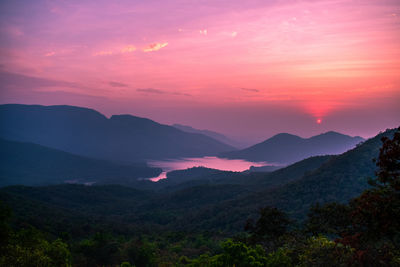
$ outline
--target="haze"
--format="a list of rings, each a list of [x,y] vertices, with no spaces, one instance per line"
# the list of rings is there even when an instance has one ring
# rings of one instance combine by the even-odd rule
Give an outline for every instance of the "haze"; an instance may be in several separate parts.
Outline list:
[[[230,136],[261,140],[280,132],[288,132],[306,137],[330,130],[366,137],[372,136],[382,130],[399,126],[400,119],[400,2],[376,0],[350,1],[331,0],[327,1],[179,1],[12,1],[0,2],[0,103],[45,104],[45,105],[64,104],[90,107],[108,115],[126,113],[149,118],[165,124],[181,123],[202,129],[215,130]]]

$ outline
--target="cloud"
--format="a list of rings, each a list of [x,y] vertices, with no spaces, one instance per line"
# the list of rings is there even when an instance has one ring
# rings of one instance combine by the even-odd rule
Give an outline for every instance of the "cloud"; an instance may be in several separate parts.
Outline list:
[[[164,42],[166,43],[154,43],[149,45],[145,48],[142,50],[145,52],[151,52],[160,50],[162,48],[166,47],[168,44],[168,42]]]
[[[238,33],[235,31],[231,33],[232,38],[233,37],[236,37]]]
[[[207,29],[204,29],[199,31],[201,35],[207,35],[208,33]]]
[[[140,89],[136,89],[136,91],[144,93],[157,94],[167,94],[171,95],[186,96],[191,96],[190,94],[181,92],[173,91],[175,92],[161,90],[152,88],[138,88]]]
[[[187,96],[193,96],[191,94],[178,92],[171,92],[170,94],[176,95]]]
[[[0,82],[3,88],[4,87],[22,89],[30,88],[35,89],[33,88],[48,87],[55,87],[60,86],[58,87],[80,88],[86,88],[76,83],[50,79],[30,76],[14,73],[4,71],[0,71]]]
[[[113,87],[128,87],[128,85],[123,83],[110,81],[111,82],[108,82],[109,85]]]
[[[257,89],[247,88],[240,88],[241,90],[251,92],[261,92]]]
[[[125,47],[120,51],[123,53],[130,53],[135,51],[136,49],[136,47],[132,45],[129,45]]]
[[[167,92],[158,89],[150,88],[138,88],[140,89],[136,89],[136,91],[146,93],[160,94],[164,94]]]

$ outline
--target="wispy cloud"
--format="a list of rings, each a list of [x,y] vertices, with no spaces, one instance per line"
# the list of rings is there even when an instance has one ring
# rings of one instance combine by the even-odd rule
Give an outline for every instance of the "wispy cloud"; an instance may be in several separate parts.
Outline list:
[[[166,92],[162,90],[151,88],[138,88],[140,89],[136,89],[136,91],[145,93],[158,94],[165,94]]]
[[[202,35],[207,35],[208,34],[208,30],[206,29],[202,29],[204,30],[200,30],[199,33]]]
[[[109,85],[113,87],[128,87],[128,85],[123,83],[111,81],[107,83],[109,84]]]
[[[166,47],[168,44],[168,42],[164,42],[166,43],[154,43],[149,45],[145,48],[142,50],[145,52],[151,52],[160,50],[162,48]]]
[[[123,53],[130,53],[136,51],[136,47],[132,45],[129,45],[125,47],[120,51]]]
[[[190,96],[192,95],[187,93],[174,91],[173,92],[164,90],[157,89],[151,88],[138,88],[140,89],[136,89],[136,91],[144,93],[155,94],[166,94],[171,95],[186,96]]]
[[[44,78],[38,77],[29,76],[21,74],[13,73],[4,71],[0,71],[0,80],[3,87],[10,87],[19,89],[20,88],[26,88],[28,87],[33,89],[43,87],[52,87],[56,86],[72,88],[86,88],[79,84],[72,82],[63,81]]]
[[[170,94],[176,95],[187,96],[193,96],[191,94],[179,92],[171,92]]]
[[[249,88],[240,88],[241,90],[251,92],[261,92],[257,89]]]

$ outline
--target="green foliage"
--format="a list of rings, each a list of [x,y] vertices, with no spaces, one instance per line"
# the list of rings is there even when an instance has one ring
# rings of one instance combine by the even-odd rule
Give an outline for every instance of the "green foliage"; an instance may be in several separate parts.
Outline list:
[[[334,202],[332,203],[328,203],[324,205],[316,204],[311,207],[309,212],[308,217],[305,223],[305,230],[310,233],[314,235],[323,234],[330,234],[336,236],[338,235],[351,224],[351,219],[350,214],[351,208],[347,205]]]
[[[148,267],[152,266],[156,266],[157,260],[157,249],[155,244],[151,243],[146,240],[133,240],[127,244],[123,250],[123,254],[126,255],[126,256],[129,261],[134,263],[134,265],[139,266]]]
[[[274,267],[289,266],[293,266],[291,257],[290,256],[291,252],[289,249],[282,247],[280,248],[279,248],[274,252],[268,254],[267,259],[267,264],[265,264],[269,267]]]
[[[114,240],[113,236],[109,234],[103,233],[96,233],[94,236],[88,239],[85,239],[80,242],[75,252],[83,256],[78,259],[80,264],[92,266],[109,265],[115,262],[118,257],[119,249],[119,243]]]
[[[383,143],[377,163],[378,169],[376,179],[372,181],[373,188],[366,190],[359,196],[351,200],[349,205],[339,205],[334,203],[328,204],[322,207],[314,207],[310,213],[309,219],[307,223],[308,230],[312,232],[319,232],[331,233],[339,235],[338,242],[352,247],[356,250],[354,256],[354,261],[362,265],[369,265],[371,261],[379,262],[382,265],[388,265],[396,261],[399,254],[400,240],[400,194],[398,186],[400,182],[400,127],[392,139],[385,137],[382,138]]]
[[[382,137],[383,144],[381,148],[378,160],[376,164],[379,168],[379,169],[376,173],[377,178],[374,184],[376,186],[384,187],[386,186],[396,191],[400,191],[400,126],[394,135],[393,139],[386,137]]]
[[[13,233],[9,239],[7,244],[1,248],[2,254],[0,257],[0,266],[61,266],[71,266],[71,256],[67,245],[58,239],[52,242],[49,242],[43,238],[41,233],[31,227],[30,229],[23,229],[17,232]]]
[[[311,237],[301,253],[299,255],[299,266],[304,267],[310,266],[331,267],[344,266],[348,266],[352,259],[354,251],[350,246],[345,246],[339,243],[339,244],[326,238],[327,237],[320,236],[316,237]]]
[[[266,266],[267,260],[264,250],[261,246],[250,247],[245,244],[241,242],[236,242],[229,239],[224,242],[221,245],[223,252],[212,257],[209,256],[209,254],[204,254],[193,260],[187,266],[196,267],[204,266],[227,267],[234,266],[238,267],[255,266],[261,267],[262,266]]]
[[[249,239],[250,243],[255,244],[263,244],[264,248],[270,249],[276,247],[280,237],[282,236],[287,232],[290,222],[286,214],[276,208],[270,207],[267,206],[259,210],[260,216],[254,225],[252,221],[248,221],[244,229],[249,231],[251,235]]]
[[[120,264],[120,267],[134,267],[134,265],[132,265],[128,262],[124,262]]]
[[[241,242],[235,242],[229,239],[222,244],[223,253],[217,257],[217,262],[223,266],[265,266],[266,262],[265,252],[261,246],[249,247]]]
[[[8,240],[10,237],[11,233],[11,229],[9,225],[9,221],[11,216],[11,209],[2,202],[4,201],[0,201],[0,248],[7,244]]]

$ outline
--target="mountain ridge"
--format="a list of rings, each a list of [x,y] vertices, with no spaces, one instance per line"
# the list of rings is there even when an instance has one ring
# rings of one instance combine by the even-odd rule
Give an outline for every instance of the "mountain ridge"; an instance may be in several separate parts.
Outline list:
[[[159,159],[185,157],[194,157],[214,155],[224,151],[235,149],[210,137],[198,134],[187,133],[173,127],[155,122],[149,119],[126,114],[120,115],[114,115],[108,118],[99,112],[92,109],[65,105],[53,106],[8,104],[0,106],[0,137],[5,139],[23,142],[30,142],[84,156],[110,160],[132,162],[150,159]]]
[[[230,152],[221,153],[220,156],[225,158],[234,159],[244,159],[252,161],[266,161],[272,163],[279,163],[290,164],[309,157],[314,156],[334,154],[340,154],[352,148],[365,140],[359,136],[353,137],[333,131],[329,131],[309,138],[303,138],[293,134],[285,133],[279,133],[264,141],[244,149]]]

